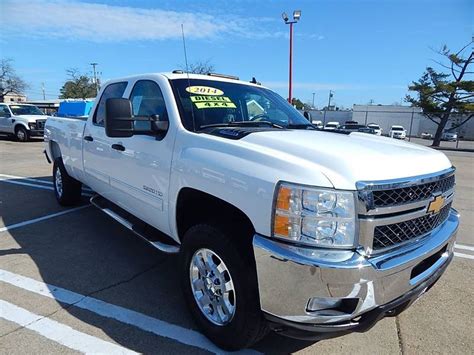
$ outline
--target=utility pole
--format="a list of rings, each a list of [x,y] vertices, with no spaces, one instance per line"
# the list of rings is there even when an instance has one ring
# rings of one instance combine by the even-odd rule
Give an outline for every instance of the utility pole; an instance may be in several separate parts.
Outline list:
[[[328,111],[330,108],[331,102],[332,96],[333,98],[333,93],[331,89],[329,92],[328,104],[327,109]]]
[[[45,93],[45,86],[43,81],[42,84],[42,88],[43,100],[46,100]]]
[[[315,106],[315,94],[313,91],[312,96],[312,107],[314,110]]]
[[[99,63],[90,63],[90,64],[93,68],[93,73],[94,83],[96,90],[96,94],[98,94],[99,89],[97,80],[97,76],[96,67],[98,64]]]

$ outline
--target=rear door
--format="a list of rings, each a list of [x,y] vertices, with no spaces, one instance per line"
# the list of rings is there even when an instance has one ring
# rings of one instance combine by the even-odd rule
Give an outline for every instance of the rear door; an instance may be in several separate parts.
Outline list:
[[[92,189],[106,198],[111,199],[111,193],[109,177],[109,165],[112,164],[112,150],[111,146],[112,142],[110,138],[106,136],[104,124],[105,120],[105,101],[109,98],[122,98],[128,83],[124,81],[109,84],[104,90],[96,106],[92,119],[88,119],[84,131],[83,140],[83,152],[84,172],[87,183]]]
[[[154,134],[146,135],[135,135],[129,138],[111,138],[113,144],[122,146],[124,150],[113,150],[111,153],[113,164],[109,164],[110,170],[110,181],[114,202],[141,219],[168,234],[169,228],[167,208],[170,171],[175,128],[170,121],[170,127],[167,132],[158,136]],[[134,116],[147,116],[158,115],[160,120],[168,121],[168,114],[167,105],[163,94],[170,85],[163,79],[156,76],[155,80],[144,79],[135,81],[131,87],[129,97],[131,102]]]

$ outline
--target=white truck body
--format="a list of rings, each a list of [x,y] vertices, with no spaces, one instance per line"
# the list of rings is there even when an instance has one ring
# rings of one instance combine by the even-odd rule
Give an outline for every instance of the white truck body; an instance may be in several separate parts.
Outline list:
[[[434,282],[452,258],[452,247],[458,222],[456,213],[450,209],[454,186],[454,177],[451,163],[443,153],[422,146],[362,133],[341,134],[307,129],[259,129],[238,137],[239,129],[214,132],[192,130],[185,126],[174,82],[186,80],[206,80],[207,86],[242,85],[250,90],[267,90],[258,85],[217,77],[168,73],[143,75],[111,81],[105,85],[98,97],[112,84],[125,83],[126,87],[120,97],[134,101],[130,94],[139,81],[148,81],[160,86],[170,127],[160,140],[151,135],[136,135],[126,138],[107,137],[104,127],[94,123],[94,114],[101,102],[97,100],[87,121],[55,117],[48,118],[45,131],[46,154],[49,160],[61,159],[69,176],[89,186],[98,194],[167,235],[179,245],[183,238],[179,225],[182,192],[186,190],[198,191],[224,202],[242,212],[250,222],[254,233],[253,245],[259,284],[259,304],[271,323],[290,329],[296,328],[294,322],[305,325],[305,333],[312,326],[318,334],[332,332],[322,329],[333,322],[349,321],[366,312],[380,312],[401,297],[416,298],[428,281]],[[356,196],[356,244],[349,248],[308,248],[273,238],[276,197],[282,182],[331,191],[345,191]],[[373,239],[374,226],[383,223],[400,223],[408,219],[422,217],[433,208],[448,208],[440,227],[426,229],[432,234],[420,243],[420,238],[403,244],[407,249],[397,254],[398,247],[387,252],[377,252]],[[363,200],[375,190],[395,186],[404,187],[452,177],[452,184],[440,192],[443,201],[439,203],[437,195],[430,195],[413,202],[407,201],[406,213],[399,217],[405,210],[405,204],[396,204],[392,207],[370,207],[370,200]],[[337,311],[333,316],[304,308],[315,297],[336,297],[358,299],[356,307],[347,315]],[[437,254],[444,247],[436,267],[425,270],[424,277],[410,281],[411,270],[428,256]],[[295,263],[280,263],[284,259]],[[432,207],[433,201],[442,205]]]

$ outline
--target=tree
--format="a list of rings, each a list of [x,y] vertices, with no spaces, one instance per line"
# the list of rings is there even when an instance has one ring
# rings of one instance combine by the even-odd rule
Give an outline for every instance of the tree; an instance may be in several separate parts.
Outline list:
[[[16,74],[16,72],[12,65],[12,59],[0,59],[0,102],[3,102],[6,95],[14,93],[15,94],[23,94],[26,89],[28,88],[28,84]]]
[[[432,146],[439,146],[443,132],[453,113],[466,115],[466,118],[458,124],[452,124],[451,131],[461,126],[474,116],[474,80],[466,80],[467,75],[474,73],[469,71],[469,67],[474,61],[474,53],[471,49],[469,55],[463,55],[467,48],[474,42],[471,42],[455,53],[451,52],[445,44],[438,53],[445,62],[435,62],[441,67],[448,70],[447,73],[436,70],[428,66],[420,79],[409,86],[409,90],[417,92],[417,98],[407,95],[405,100],[414,106],[422,108],[424,114],[438,126],[433,142]]]
[[[297,108],[296,109],[300,110],[304,109],[304,104],[301,100],[296,98],[292,98],[292,105]]]
[[[205,74],[212,73],[216,70],[215,69],[214,65],[211,63],[209,59],[205,61],[197,61],[193,63],[190,64],[188,68],[181,66],[182,70],[186,71],[187,69],[189,73],[200,74]]]
[[[80,73],[78,69],[73,68],[65,70],[69,78],[64,84],[60,90],[60,98],[65,99],[71,98],[76,99],[84,99],[89,98],[96,97],[96,86],[94,83],[92,78],[85,74]]]

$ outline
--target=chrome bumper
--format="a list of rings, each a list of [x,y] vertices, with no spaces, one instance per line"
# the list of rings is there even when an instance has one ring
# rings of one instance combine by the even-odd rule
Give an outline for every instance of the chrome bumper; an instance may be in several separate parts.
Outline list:
[[[257,271],[261,308],[273,323],[301,325],[319,332],[324,331],[348,329],[359,321],[359,317],[381,310],[385,310],[381,318],[394,310],[387,306],[396,304],[399,308],[402,299],[405,306],[411,303],[436,282],[452,259],[454,242],[459,223],[459,214],[452,208],[447,220],[421,240],[384,253],[372,256],[365,256],[362,251],[347,251],[315,249],[291,245],[258,235],[254,235],[253,244]],[[374,323],[381,317],[374,319]]]

